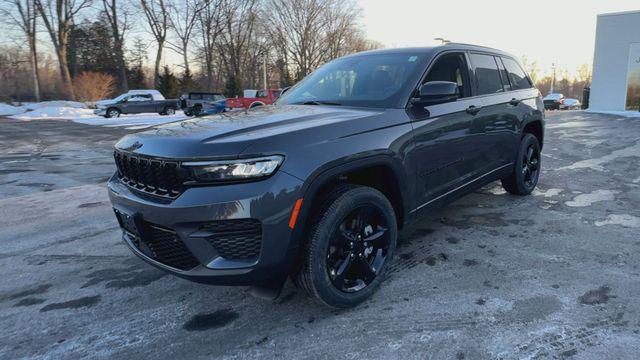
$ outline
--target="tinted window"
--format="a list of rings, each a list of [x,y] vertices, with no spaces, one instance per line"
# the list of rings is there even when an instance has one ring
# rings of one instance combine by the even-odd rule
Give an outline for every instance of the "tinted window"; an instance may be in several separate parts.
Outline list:
[[[428,73],[425,82],[436,81],[443,81],[454,82],[458,84],[459,92],[461,99],[470,95],[470,89],[467,83],[468,75],[468,70],[463,54],[446,54],[448,55],[441,56],[431,68]]]
[[[476,80],[476,95],[491,94],[497,93],[503,91],[503,87],[496,62],[493,56],[478,54],[470,54],[471,62],[473,67]]]
[[[423,70],[424,55],[419,53],[403,53],[369,54],[340,58],[325,65],[314,72],[284,94],[280,99],[279,104],[300,104],[310,102],[327,102],[345,105],[375,107],[395,106],[407,84],[407,79],[413,79],[418,77],[418,72]]]
[[[509,75],[502,62],[499,58],[495,58],[498,65],[502,81],[504,88],[505,91],[509,91],[513,89],[512,88],[509,79]]]
[[[532,86],[526,74],[518,64],[517,62],[512,59],[508,58],[502,58],[503,61],[509,76],[510,81],[514,90],[531,88]]]

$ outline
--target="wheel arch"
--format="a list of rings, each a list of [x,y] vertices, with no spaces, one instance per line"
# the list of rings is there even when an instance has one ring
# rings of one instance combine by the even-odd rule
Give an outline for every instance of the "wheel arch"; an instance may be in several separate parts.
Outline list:
[[[542,149],[544,142],[544,126],[543,121],[539,119],[535,119],[527,122],[523,124],[522,128],[521,135],[524,136],[524,134],[530,133],[534,135],[538,140],[540,145],[540,149]]]
[[[263,106],[267,105],[263,102],[261,101],[256,101],[252,102],[249,106],[249,108],[251,108],[259,106]]]
[[[301,193],[304,200],[294,231],[294,235],[302,236],[307,229],[309,220],[313,213],[321,204],[324,195],[334,187],[342,183],[367,186],[375,188],[387,196],[394,207],[398,221],[398,226],[401,227],[408,220],[409,198],[407,180],[406,175],[403,175],[402,165],[390,155],[374,155],[327,167],[322,167],[315,171],[302,186]],[[370,174],[376,174],[375,177],[367,178]]]

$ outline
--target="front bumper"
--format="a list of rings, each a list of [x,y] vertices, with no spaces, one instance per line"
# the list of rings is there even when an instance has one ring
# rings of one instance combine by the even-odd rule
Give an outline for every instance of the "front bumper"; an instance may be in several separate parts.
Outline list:
[[[123,239],[134,253],[152,265],[176,275],[197,282],[221,285],[246,285],[267,286],[284,280],[291,271],[295,262],[298,244],[292,238],[292,231],[288,225],[290,214],[303,184],[300,180],[279,170],[275,175],[262,181],[238,184],[189,188],[178,197],[170,201],[162,201],[141,193],[121,183],[115,175],[108,182],[110,200],[122,226],[122,216],[134,218],[136,224],[145,224],[173,232],[195,259],[193,268],[179,268],[152,256],[138,245],[137,239],[148,236],[143,229],[136,234],[123,229]],[[231,259],[223,257],[213,244],[211,232],[203,231],[209,224],[241,219],[259,221],[261,225],[261,238],[258,256]]]
[[[96,115],[101,116],[105,116],[106,114],[106,109],[96,109],[92,112]]]

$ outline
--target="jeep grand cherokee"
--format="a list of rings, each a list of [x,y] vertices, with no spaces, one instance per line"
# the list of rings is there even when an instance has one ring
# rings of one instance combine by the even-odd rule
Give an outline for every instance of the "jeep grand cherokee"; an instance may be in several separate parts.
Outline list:
[[[344,308],[354,306],[368,298],[380,283],[393,258],[399,230],[435,208],[492,181],[501,180],[505,189],[512,194],[527,195],[535,188],[540,172],[540,153],[544,138],[544,107],[540,94],[513,56],[495,49],[461,44],[450,44],[436,47],[376,50],[343,57],[327,63],[283,94],[275,105],[172,123],[122,138],[115,146],[116,173],[108,182],[110,197],[126,243],[133,252],[152,265],[186,279],[211,284],[252,286],[275,294],[289,276],[312,297],[331,307]]]

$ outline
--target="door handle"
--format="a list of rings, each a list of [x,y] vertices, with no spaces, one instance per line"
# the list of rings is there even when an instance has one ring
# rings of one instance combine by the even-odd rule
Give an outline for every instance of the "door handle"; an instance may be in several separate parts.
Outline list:
[[[477,113],[481,111],[482,107],[481,106],[477,106],[471,105],[466,110],[467,113],[472,115],[476,115]]]
[[[509,101],[509,103],[510,105],[515,106],[519,105],[521,102],[521,100],[514,98]]]

